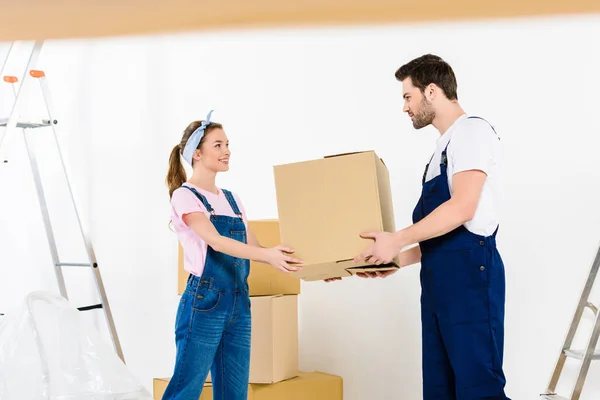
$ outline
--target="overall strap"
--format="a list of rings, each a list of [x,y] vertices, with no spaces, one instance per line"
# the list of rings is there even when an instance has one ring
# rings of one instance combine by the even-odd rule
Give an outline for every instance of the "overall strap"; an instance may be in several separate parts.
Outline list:
[[[184,185],[182,185],[182,187],[187,189],[194,193],[196,196],[203,204],[206,208],[209,213],[214,216],[215,215],[215,211],[214,210],[206,198],[195,189]]]
[[[448,163],[447,156],[447,150],[451,141],[451,138],[448,142],[441,155],[441,159],[440,166],[442,168],[446,168]],[[479,119],[485,121],[492,129],[498,138],[499,141],[499,137],[493,126],[486,120],[483,118],[476,116],[468,116],[467,119]]]
[[[241,211],[240,211],[232,193],[226,189],[222,189],[222,190],[232,209],[235,214],[241,219],[243,219]]]
[[[444,149],[441,154],[440,167],[443,172],[442,168],[446,168],[448,160],[447,159],[447,150],[451,140],[450,140]],[[500,141],[500,139],[494,127],[486,120],[485,119],[478,116],[468,116],[467,119],[480,119],[488,123],[498,138]],[[430,161],[426,166],[422,179],[423,184],[425,182],[427,173],[431,162],[433,158],[433,155]]]
[[[494,132],[498,137],[499,141],[500,139],[494,127],[488,121],[481,117],[477,116],[470,116],[466,118],[469,119],[479,119],[484,121],[491,127]]]
[[[429,162],[426,165],[423,175],[422,180],[422,184],[424,184],[426,180],[426,176],[432,160],[433,160],[434,155],[432,155]]]

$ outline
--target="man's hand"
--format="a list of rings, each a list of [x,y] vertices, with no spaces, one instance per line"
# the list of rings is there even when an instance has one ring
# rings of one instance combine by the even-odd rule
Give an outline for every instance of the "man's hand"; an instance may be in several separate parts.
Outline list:
[[[354,258],[354,263],[357,264],[362,260],[374,265],[378,265],[390,263],[399,253],[403,246],[399,241],[395,234],[387,232],[370,232],[359,235],[363,238],[371,238],[375,240],[375,243],[362,253]]]
[[[365,272],[357,273],[356,275],[362,278],[385,278],[397,272],[398,270],[399,269],[395,269],[391,270],[381,271]]]

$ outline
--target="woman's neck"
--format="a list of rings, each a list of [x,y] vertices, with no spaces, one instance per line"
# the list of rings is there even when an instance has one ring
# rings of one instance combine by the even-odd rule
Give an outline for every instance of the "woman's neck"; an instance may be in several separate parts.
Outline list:
[[[192,184],[204,190],[215,194],[219,194],[219,190],[216,185],[215,174],[205,173],[199,174],[195,173],[187,180]]]

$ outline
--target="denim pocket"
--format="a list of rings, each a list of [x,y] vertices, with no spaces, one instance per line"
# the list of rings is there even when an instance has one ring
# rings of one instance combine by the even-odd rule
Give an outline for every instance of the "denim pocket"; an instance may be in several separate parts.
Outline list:
[[[211,290],[204,287],[199,287],[194,295],[193,306],[194,311],[207,312],[211,311],[217,308],[219,304],[221,297],[221,292],[217,290]]]

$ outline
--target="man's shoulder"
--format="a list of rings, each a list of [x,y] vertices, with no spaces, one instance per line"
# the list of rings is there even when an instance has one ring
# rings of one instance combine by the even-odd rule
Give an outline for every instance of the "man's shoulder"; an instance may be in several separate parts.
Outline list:
[[[451,144],[460,145],[467,145],[471,144],[484,145],[493,145],[497,143],[499,138],[493,126],[486,120],[480,117],[468,116],[457,126],[455,131],[451,140]]]

